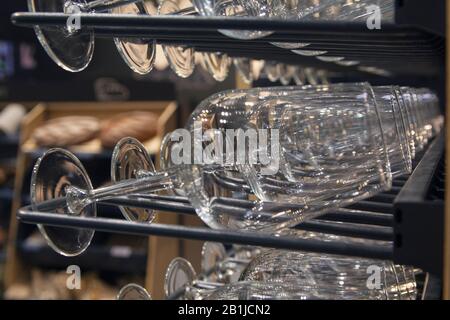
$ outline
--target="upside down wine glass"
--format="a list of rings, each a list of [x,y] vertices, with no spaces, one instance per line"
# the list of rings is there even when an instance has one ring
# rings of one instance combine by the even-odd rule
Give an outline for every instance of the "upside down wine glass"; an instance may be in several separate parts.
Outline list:
[[[202,247],[201,256],[201,266],[202,278],[211,282],[226,283],[238,281],[241,273],[251,260],[251,258],[254,254],[254,252],[259,251],[252,247],[246,247],[240,248],[235,246],[231,252],[227,252],[223,244],[212,242],[205,242]]]
[[[152,298],[149,292],[144,288],[143,287],[133,283],[130,283],[121,288],[121,289],[117,295],[116,300],[152,300]]]
[[[299,20],[308,21],[342,21],[365,22],[374,12],[374,6],[377,6],[382,21],[392,22],[394,14],[394,1],[390,0],[368,0],[358,1],[336,0],[308,0],[304,1],[290,0],[252,0],[248,1],[238,0],[193,0],[194,5],[200,14],[204,16],[222,16],[255,17],[266,19]],[[229,37],[245,40],[261,38],[270,35],[274,31],[260,30],[218,30]],[[284,42],[280,42],[271,42],[275,45],[287,49],[294,50],[294,52],[302,55],[313,56],[321,55],[327,53],[327,51],[310,50],[301,50],[311,44],[310,43],[300,42],[296,43]]]
[[[304,291],[303,294],[308,294],[312,297],[320,297],[326,299],[379,299],[402,300],[416,300],[417,292],[414,270],[412,267],[396,265],[389,261],[324,254],[306,252],[268,249],[262,249],[260,254],[251,261],[241,275],[239,281],[254,281],[266,283],[296,283],[297,286],[311,288],[311,292]],[[281,234],[306,239],[314,239],[329,242],[334,242],[338,241],[345,244],[360,243],[367,245],[374,244],[380,246],[391,246],[391,242],[363,239],[290,229],[285,231]],[[378,286],[370,286],[369,276],[377,271],[380,276],[380,282]]]
[[[31,183],[31,199],[34,210],[43,201],[63,198],[64,205],[56,210],[55,214],[61,214],[92,217],[96,215],[95,203],[116,197],[170,190],[186,195],[200,217],[212,228],[223,228],[273,231],[293,225],[331,209],[372,195],[390,186],[391,177],[380,120],[372,91],[367,84],[355,84],[350,86],[326,86],[330,97],[323,103],[323,91],[318,95],[314,92],[304,91],[280,102],[269,100],[257,106],[216,104],[213,98],[201,104],[192,115],[185,130],[166,137],[162,147],[163,171],[155,172],[151,159],[141,144],[132,139],[123,139],[115,149],[112,164],[112,177],[116,184],[94,190],[83,166],[70,152],[59,149],[50,149],[35,165]],[[94,234],[93,230],[60,228],[40,225],[40,229],[54,250],[66,255],[78,255],[86,249]],[[277,130],[281,133],[260,146],[240,140],[241,135],[227,137],[226,129],[241,130],[249,128],[255,129]],[[237,208],[229,205],[228,199],[242,192],[253,191],[263,202],[251,207]],[[128,220],[151,222],[153,218],[153,211],[144,209],[120,208]],[[262,151],[266,161],[255,164],[253,156]],[[252,190],[247,190],[234,181],[244,181]],[[193,141],[185,148],[180,139],[184,135],[184,142]],[[239,155],[235,148],[243,147],[244,153]]]
[[[219,283],[201,280],[195,271],[191,263],[183,258],[179,257],[172,260],[168,266],[165,276],[164,290],[167,298],[172,298],[176,295],[176,299],[191,300],[198,300],[205,296],[206,296],[218,288],[224,285],[223,283]]]
[[[94,32],[80,30],[80,26],[74,26],[68,23],[67,26],[62,27],[36,26],[35,31],[40,42],[47,53],[58,66],[68,71],[77,72],[84,70],[89,64],[93,56],[94,48]],[[142,1],[132,0],[99,0],[88,2],[85,0],[28,0],[28,7],[30,12],[49,12],[75,14],[80,13],[91,13],[111,12],[125,14],[151,14],[148,7]],[[138,73],[143,74],[150,72],[154,64],[156,42],[147,40],[119,38],[114,39],[117,48],[121,56],[132,70]]]
[[[65,27],[36,26],[35,31],[40,42],[47,53],[57,65],[68,71],[77,72],[84,70],[89,64],[92,59],[94,50],[94,33],[88,30],[83,30],[69,24]],[[31,12],[58,12],[71,14],[82,13],[96,13],[109,12],[117,14],[150,15],[167,15],[171,14],[186,15],[197,14],[194,8],[181,9],[172,1],[164,1],[157,9],[151,1],[135,0],[99,0],[88,2],[84,0],[28,0],[28,7]],[[114,41],[121,57],[134,72],[141,74],[149,73],[154,66],[156,41],[148,39],[126,38],[115,38]],[[168,45],[162,47],[172,70],[179,76],[185,78],[191,75],[195,67],[195,49],[182,46],[176,46]],[[222,81],[226,78],[230,64],[230,60],[227,55],[216,53],[202,53],[202,61],[207,71],[211,73],[216,80]]]

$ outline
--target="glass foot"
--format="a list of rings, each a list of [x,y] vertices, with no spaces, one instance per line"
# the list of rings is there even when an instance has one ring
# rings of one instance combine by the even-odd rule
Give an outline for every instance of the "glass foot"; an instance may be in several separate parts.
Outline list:
[[[184,286],[191,284],[196,278],[196,273],[193,267],[190,262],[183,258],[175,258],[169,265],[167,271],[166,271],[164,288],[166,297],[169,297],[179,290]]]
[[[74,15],[67,23],[67,27],[54,27],[50,26],[42,27],[36,26],[34,29],[38,39],[44,49],[49,56],[57,65],[66,70],[72,72],[79,72],[85,69],[89,64],[92,59],[94,50],[94,36],[92,32],[81,32],[81,27],[80,20]],[[66,0],[28,0],[28,8],[30,12],[39,12],[62,13],[67,12],[68,8]],[[86,0],[73,0],[70,2],[71,8],[71,12],[81,12],[76,9],[86,4]]]
[[[45,201],[66,197],[68,190],[73,187],[89,191],[93,189],[91,182],[84,168],[78,159],[71,153],[62,149],[50,149],[37,161],[34,167],[30,186],[31,202],[33,210],[39,211],[37,205]],[[75,256],[80,254],[85,251],[90,244],[94,234],[94,230],[84,229],[77,229],[42,225],[38,225],[39,229],[51,247],[57,252],[65,256]],[[96,204],[89,204],[75,215],[79,217],[96,217]],[[74,215],[69,209],[67,205],[54,209],[52,213],[63,215]]]
[[[111,178],[113,182],[118,182],[124,180],[135,179],[142,175],[154,173],[155,170],[153,162],[144,146],[137,140],[133,138],[122,138],[117,144],[113,152],[111,163]],[[150,209],[122,207],[119,207],[123,215],[127,220],[131,221],[146,222],[150,223],[155,218],[154,211]]]
[[[129,284],[125,286],[119,291],[119,292],[116,299],[119,300],[152,300],[151,296],[146,289],[136,284]]]

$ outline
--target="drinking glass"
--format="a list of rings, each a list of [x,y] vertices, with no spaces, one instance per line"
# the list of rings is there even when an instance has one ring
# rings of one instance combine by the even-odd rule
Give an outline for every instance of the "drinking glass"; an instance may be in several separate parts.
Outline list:
[[[301,288],[312,288],[311,292],[303,291],[307,299],[388,299],[415,300],[417,295],[414,268],[406,266],[395,265],[389,261],[376,260],[333,255],[269,249],[263,249],[260,255],[251,262],[241,276],[240,281],[260,281],[264,283],[294,283]],[[329,242],[338,242],[346,244],[359,243],[367,245],[392,246],[390,242],[349,237],[290,229],[280,233],[282,234],[307,239],[314,239]],[[380,276],[379,283],[374,283],[375,278],[369,278],[376,272]]]
[[[234,247],[232,252],[227,253],[224,246],[219,243],[209,242],[205,242],[202,247],[201,256],[201,267],[203,278],[208,281],[219,283],[228,283],[238,281],[241,273],[250,261],[250,259],[254,254],[255,249],[246,247],[240,248]]]
[[[152,300],[151,296],[146,289],[136,284],[132,283],[123,287],[119,292],[116,298],[116,300]]]
[[[270,249],[265,251],[251,262],[241,276],[241,281],[256,281],[266,283],[275,283],[279,284],[288,283],[299,288],[313,288],[311,294],[313,298],[319,297],[323,299],[374,299],[415,300],[417,293],[413,270],[414,269],[396,265],[389,261],[382,261],[378,260],[300,252],[277,250]],[[376,272],[380,277],[377,283],[370,283],[370,275]],[[307,290],[304,294],[308,294]]]
[[[367,84],[356,84],[349,86],[326,86],[327,93],[304,90],[297,94],[293,90],[290,99],[270,100],[254,105],[250,103],[231,104],[226,100],[220,103],[221,95],[217,95],[201,104],[193,113],[183,134],[187,134],[186,141],[192,139],[191,144],[183,151],[183,144],[173,134],[165,138],[162,148],[162,171],[156,172],[144,147],[134,139],[123,139],[114,150],[111,170],[114,185],[93,190],[89,178],[81,164],[70,152],[59,149],[52,149],[36,162],[31,183],[31,197],[34,210],[43,201],[62,198],[63,204],[55,213],[91,217],[96,215],[95,203],[119,196],[132,196],[141,192],[148,193],[170,190],[186,195],[199,216],[213,228],[222,228],[264,230],[269,232],[294,225],[332,209],[372,195],[390,186],[391,177],[377,108]],[[47,226],[38,226],[54,249],[65,255],[78,255],[88,247],[93,235],[92,230],[62,228]],[[271,144],[261,145],[269,162],[253,163],[254,152],[260,152],[257,146],[247,146],[240,141],[232,142],[238,138],[240,130],[250,128],[281,131]],[[121,208],[126,219],[150,223],[153,219],[153,211],[145,209]],[[237,207],[228,200],[238,194],[249,194],[252,190],[262,202],[251,206]],[[226,137],[227,129],[237,130],[238,136]],[[174,157],[180,150],[186,153],[188,159]],[[244,150],[243,157],[235,148],[246,146],[249,151]],[[240,156],[239,160],[230,159],[230,155]],[[232,97],[233,92],[226,92],[226,96]],[[200,155],[195,149],[200,147]]]
[[[92,58],[94,50],[94,36],[93,32],[80,30],[80,26],[73,25],[68,22],[67,26],[61,27],[39,26],[35,26],[35,32],[42,46],[53,61],[59,66],[67,71],[76,72],[84,70],[89,64]],[[100,0],[88,2],[85,0],[28,0],[28,7],[30,12],[49,12],[73,14],[75,19],[77,13],[95,13],[109,11],[114,13],[129,14],[150,14],[148,7],[141,1],[119,0]],[[150,72],[153,66],[155,55],[155,41],[120,38],[115,38],[114,41],[121,56],[132,70],[138,73],[143,74]]]
[[[220,287],[224,284],[207,281],[204,281],[198,277],[190,262],[183,258],[179,257],[172,260],[167,269],[165,276],[164,290],[167,298],[171,298],[178,295],[177,299],[190,300],[198,300]]]

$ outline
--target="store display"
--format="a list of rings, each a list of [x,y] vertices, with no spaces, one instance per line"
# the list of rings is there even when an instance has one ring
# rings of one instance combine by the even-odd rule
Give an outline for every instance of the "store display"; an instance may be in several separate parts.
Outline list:
[[[100,138],[102,146],[106,148],[113,148],[123,137],[133,137],[142,142],[152,139],[157,135],[157,125],[158,117],[155,113],[134,111],[135,112],[130,112],[116,115],[102,122],[101,125]]]
[[[448,246],[445,226],[445,131],[444,127],[445,85],[445,8],[444,4],[422,5],[420,1],[362,0],[28,0],[28,12],[11,15],[14,25],[32,27],[47,55],[61,68],[74,73],[86,69],[93,57],[95,37],[112,40],[127,68],[108,69],[105,75],[126,84],[129,76],[135,81],[176,80],[176,93],[181,112],[175,116],[176,104],[147,108],[150,100],[155,98],[155,85],[140,96],[130,95],[138,103],[105,104],[102,110],[97,102],[84,109],[79,102],[53,108],[40,103],[24,119],[19,138],[16,134],[23,111],[15,105],[0,114],[0,141],[19,144],[17,177],[13,194],[5,185],[11,184],[7,160],[0,164],[0,200],[14,198],[12,217],[0,220],[0,258],[4,259],[2,243],[8,233],[8,254],[5,298],[10,299],[58,299],[181,300],[412,300],[449,297],[448,266],[442,254]],[[67,290],[65,263],[82,267],[82,290]],[[106,51],[98,50],[102,55],[96,69],[116,65]],[[169,69],[177,76],[163,72],[146,76],[154,67],[159,71]],[[1,228],[10,220],[11,230]],[[199,66],[204,72],[192,76]],[[281,86],[265,87],[269,81]],[[201,84],[190,83],[202,76]],[[35,80],[31,70],[25,76]]]
[[[171,15],[190,16],[194,15],[211,16],[229,16],[271,18],[290,20],[315,21],[340,21],[365,22],[371,19],[375,15],[380,16],[382,22],[392,22],[394,15],[394,0],[367,0],[355,2],[321,0],[307,3],[284,1],[265,1],[261,2],[251,1],[244,3],[240,1],[224,1],[196,0],[192,3],[184,2],[182,10],[173,0],[164,0],[156,9],[156,4],[150,1],[131,1],[119,0],[111,2],[105,1],[88,2],[81,0],[67,2],[62,0],[54,0],[46,4],[41,0],[29,0],[29,11],[34,12],[61,12],[74,14],[73,18],[64,29],[35,27],[36,34],[42,45],[49,55],[58,65],[66,70],[75,72],[84,70],[92,59],[94,44],[93,33],[88,33],[83,36],[77,35],[81,27],[76,15],[82,13],[95,13],[109,11],[115,14],[152,15]],[[133,71],[140,74],[146,74],[152,70],[156,60],[156,41],[148,39],[137,41],[125,38],[114,38],[116,46],[122,58]],[[194,49],[184,46],[163,45],[162,48],[172,70],[180,77],[187,78],[193,73],[195,66],[196,54]],[[225,81],[232,60],[224,53],[203,52],[198,54],[202,66],[218,81]],[[304,50],[311,43],[271,42],[276,46],[304,56],[321,56],[327,54],[327,50]],[[270,31],[218,30],[231,38],[247,40],[261,38],[274,33]],[[320,60],[330,62],[335,62],[343,66],[353,66],[360,61],[344,61],[345,57],[325,57]],[[282,84],[288,84],[294,72],[293,67],[282,80]],[[76,46],[78,50],[65,50],[71,46]]]
[[[100,123],[95,117],[81,116],[69,116],[49,120],[33,132],[32,138],[38,146],[45,147],[66,147],[81,144],[94,139],[98,134],[100,130]]]
[[[401,175],[410,172],[410,154],[404,150],[407,146],[404,120],[391,103],[378,103],[369,84],[358,84],[340,84],[321,87],[293,87],[286,90],[261,89],[264,100],[256,104],[242,103],[246,98],[245,92],[238,93],[240,104],[233,100],[233,90],[206,100],[192,113],[186,127],[194,139],[203,138],[203,131],[210,129],[208,140],[218,142],[219,150],[215,158],[201,165],[191,159],[180,165],[174,163],[173,154],[180,154],[181,143],[167,135],[161,147],[161,160],[163,171],[155,173],[153,164],[145,149],[138,141],[128,138],[119,142],[113,154],[111,171],[114,185],[94,190],[85,169],[72,153],[59,149],[52,149],[39,159],[34,168],[31,186],[32,206],[37,209],[41,202],[65,196],[66,206],[57,214],[96,217],[96,202],[116,196],[132,196],[141,192],[150,193],[168,189],[187,196],[200,218],[212,228],[248,229],[257,231],[274,232],[313,218],[332,210],[372,196],[391,187],[392,175]],[[280,131],[278,148],[270,151],[271,157],[281,164],[279,170],[268,175],[263,171],[273,167],[273,163],[266,164],[247,162],[236,164],[227,160],[225,130],[242,128],[275,129]],[[52,248],[63,255],[78,255],[87,248],[94,234],[92,230],[79,229],[61,232],[58,227],[39,226]],[[253,192],[261,200],[250,207],[230,208],[227,201],[235,191]],[[142,214],[134,215],[122,207],[122,212],[128,220],[141,220]],[[154,218],[152,210],[144,210],[145,222]],[[425,123],[430,123],[436,114],[430,111]],[[393,140],[387,145],[384,130]],[[250,89],[250,100],[254,95],[259,89]],[[194,144],[202,145],[202,140],[193,140]],[[227,103],[231,94],[232,109]]]

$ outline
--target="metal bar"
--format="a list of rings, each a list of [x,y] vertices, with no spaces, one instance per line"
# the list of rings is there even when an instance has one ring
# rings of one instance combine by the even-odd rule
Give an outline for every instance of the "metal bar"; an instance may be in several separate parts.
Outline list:
[[[338,23],[295,21],[275,19],[265,19],[249,17],[232,17],[172,16],[168,15],[160,16],[128,15],[110,14],[97,13],[99,14],[79,14],[80,18],[81,24],[89,28],[94,27],[102,27],[137,28],[149,30],[159,29],[178,30],[188,29],[192,31],[197,30],[203,31],[206,30],[229,29],[236,30],[250,30],[254,29],[258,30],[290,32],[295,33],[300,31],[315,34],[327,31],[333,30],[333,33],[338,33],[350,35],[353,32],[358,33],[362,32],[367,33],[367,28],[364,23],[352,22]],[[20,12],[12,14],[11,19],[14,24],[23,26],[46,25],[56,25],[65,26],[70,15],[61,13],[41,13]],[[406,25],[400,26],[394,24],[384,23],[382,31],[376,30],[370,30],[370,33],[379,34],[390,32],[405,36],[421,34],[423,32],[419,27]]]
[[[30,211],[29,207],[18,210],[18,219],[24,223],[41,224],[64,227],[94,229],[99,231],[147,236],[152,235],[197,240],[268,247],[281,249],[294,250],[352,256],[379,259],[392,259],[392,247],[373,245],[349,244],[345,243],[300,239],[289,237],[278,237],[263,233],[240,232],[228,230],[215,230],[211,229],[159,224],[145,224],[115,219],[74,217],[51,213],[38,213]]]
[[[357,210],[369,211],[381,213],[392,214],[394,209],[392,203],[384,203],[368,201],[360,201],[356,203],[349,206],[347,207]]]
[[[393,229],[389,227],[379,227],[359,225],[350,225],[341,223],[337,223],[318,221],[308,221],[298,225],[296,228],[307,231],[326,233],[343,236],[355,237],[374,240],[387,241],[393,241],[394,237]]]

